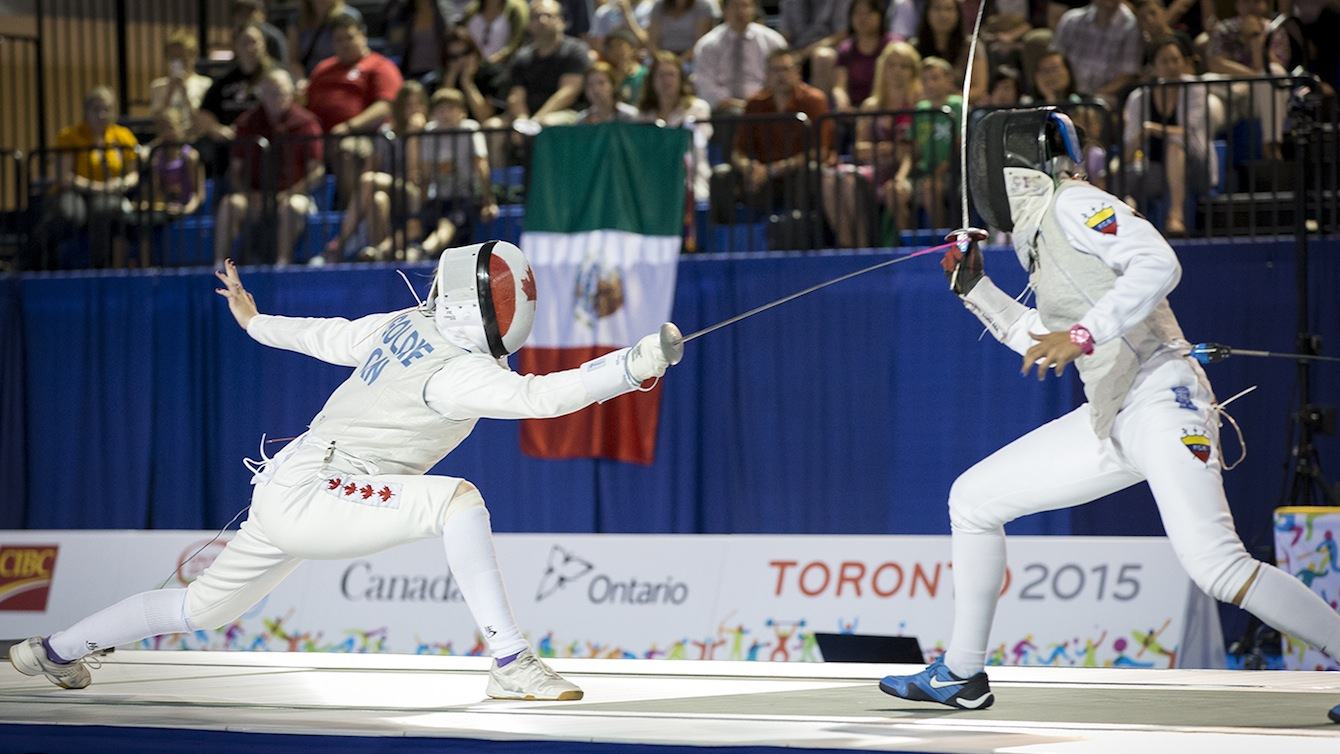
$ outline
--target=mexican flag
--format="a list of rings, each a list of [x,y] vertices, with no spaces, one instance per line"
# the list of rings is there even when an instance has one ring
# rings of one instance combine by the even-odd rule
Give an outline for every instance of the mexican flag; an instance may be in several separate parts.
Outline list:
[[[690,147],[690,132],[646,124],[611,124],[547,128],[534,139],[522,245],[536,274],[538,307],[533,332],[519,355],[522,373],[543,374],[575,367],[656,331],[670,317],[681,241],[685,192],[685,155]],[[564,417],[522,422],[521,449],[529,455],[545,458],[603,457],[630,462],[653,462],[661,390],[629,394]]]

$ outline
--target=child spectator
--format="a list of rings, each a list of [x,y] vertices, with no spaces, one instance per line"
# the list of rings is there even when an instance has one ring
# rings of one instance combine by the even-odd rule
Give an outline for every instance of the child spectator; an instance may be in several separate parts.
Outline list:
[[[933,228],[941,228],[945,225],[951,164],[958,128],[963,116],[963,99],[956,91],[953,66],[944,59],[933,57],[923,60],[921,74],[922,87],[925,98],[916,103],[916,110],[935,114],[917,115],[914,130],[914,141],[917,158],[916,168],[921,206],[927,212]],[[947,108],[953,117],[944,117],[942,111]]]
[[[431,119],[421,146],[417,172],[426,196],[421,217],[428,234],[420,247],[411,246],[408,259],[437,256],[444,249],[470,238],[475,217],[484,223],[492,222],[499,213],[491,182],[487,147],[478,122],[470,120],[462,92],[446,89],[435,92],[431,101]]]
[[[390,251],[392,192],[402,188],[406,214],[413,215],[419,211],[423,197],[419,186],[412,181],[398,181],[392,155],[382,150],[380,170],[369,170],[359,177],[359,193],[343,215],[339,234],[326,245],[325,252],[327,262],[338,262],[344,255],[344,249],[361,224],[366,220],[368,244],[359,255],[364,261],[388,258]],[[391,106],[391,120],[382,128],[398,138],[406,151],[405,173],[411,173],[412,154],[419,144],[409,135],[420,133],[425,129],[428,115],[428,98],[424,85],[412,80],[404,83]]]
[[[619,29],[606,36],[604,48],[605,52],[604,57],[614,72],[616,88],[622,102],[633,103],[638,102],[641,98],[648,70],[638,58],[638,44],[632,33],[625,29]]]
[[[620,100],[615,85],[613,68],[606,62],[596,62],[584,75],[584,92],[589,107],[579,113],[576,122],[582,124],[596,124],[620,121],[632,121],[637,119],[638,113],[636,108]]]
[[[157,130],[156,137],[149,145],[149,172],[148,191],[141,194],[140,211],[147,214],[148,225],[165,224],[194,213],[203,201],[205,193],[205,172],[198,152],[188,142],[188,123],[181,111],[168,109],[159,113],[155,118]]]

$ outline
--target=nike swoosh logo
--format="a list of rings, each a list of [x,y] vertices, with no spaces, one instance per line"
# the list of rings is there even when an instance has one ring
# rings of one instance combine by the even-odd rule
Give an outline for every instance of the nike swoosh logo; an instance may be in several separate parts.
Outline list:
[[[955,701],[962,706],[971,709],[975,709],[982,706],[991,696],[990,692],[972,700],[960,698]]]
[[[934,689],[938,689],[962,685],[968,682],[969,679],[949,681],[940,681],[933,677],[929,681],[929,685]]]

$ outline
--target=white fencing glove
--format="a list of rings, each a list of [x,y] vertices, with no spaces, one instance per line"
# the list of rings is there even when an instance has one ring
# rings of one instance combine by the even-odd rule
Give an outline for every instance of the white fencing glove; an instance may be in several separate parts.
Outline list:
[[[631,385],[640,385],[646,380],[663,376],[670,364],[668,356],[664,351],[659,333],[653,333],[639,340],[631,349],[625,363],[625,369]]]
[[[630,348],[620,349],[587,362],[580,367],[579,371],[583,384],[592,400],[602,403],[614,397],[636,390],[642,390],[641,386],[646,380],[663,376],[671,362],[671,355],[682,356],[682,344],[675,342],[665,342],[659,332],[645,337]],[[674,350],[667,354],[667,348]]]

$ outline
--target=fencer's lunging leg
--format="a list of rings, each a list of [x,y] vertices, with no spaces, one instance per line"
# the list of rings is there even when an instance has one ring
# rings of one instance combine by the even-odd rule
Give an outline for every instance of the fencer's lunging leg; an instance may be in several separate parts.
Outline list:
[[[141,592],[82,619],[66,630],[54,633],[47,640],[48,654],[54,654],[57,662],[68,662],[79,659],[95,651],[127,644],[157,635],[190,631],[195,629],[186,614],[187,589],[178,588]]]
[[[953,629],[944,662],[954,674],[965,678],[983,670],[992,622],[1004,576],[1006,560],[1004,523],[1028,514],[1078,505],[1134,484],[1140,478],[1116,460],[1093,433],[1086,405],[1021,437],[967,470],[952,486],[949,503],[952,529],[952,569],[955,592]]]
[[[152,636],[198,630],[212,630],[234,620],[268,593],[299,564],[298,560],[286,555],[269,542],[255,520],[249,518],[211,565],[186,589],[165,589],[139,593],[90,615],[65,630],[56,632],[46,639],[47,654],[57,662],[75,661],[97,650],[129,644]]]
[[[518,627],[509,604],[494,549],[488,513],[478,489],[467,482],[461,482],[446,509],[443,527],[443,539],[451,572],[494,658],[486,688],[487,696],[497,699],[561,701],[582,699],[582,690],[555,672],[533,653]]]
[[[525,650],[529,646],[518,626],[509,603],[495,553],[489,515],[479,491],[473,485],[463,482],[446,509],[443,538],[450,570],[494,658],[504,658]]]
[[[1121,415],[1113,430],[1127,458],[1147,477],[1171,544],[1188,574],[1201,589],[1214,598],[1243,607],[1273,627],[1302,640],[1334,657],[1340,657],[1340,615],[1301,582],[1269,564],[1257,561],[1248,554],[1236,532],[1223,487],[1217,429],[1197,395],[1198,416],[1164,401]],[[1200,436],[1211,440],[1211,453],[1203,458],[1191,452],[1185,439]]]

